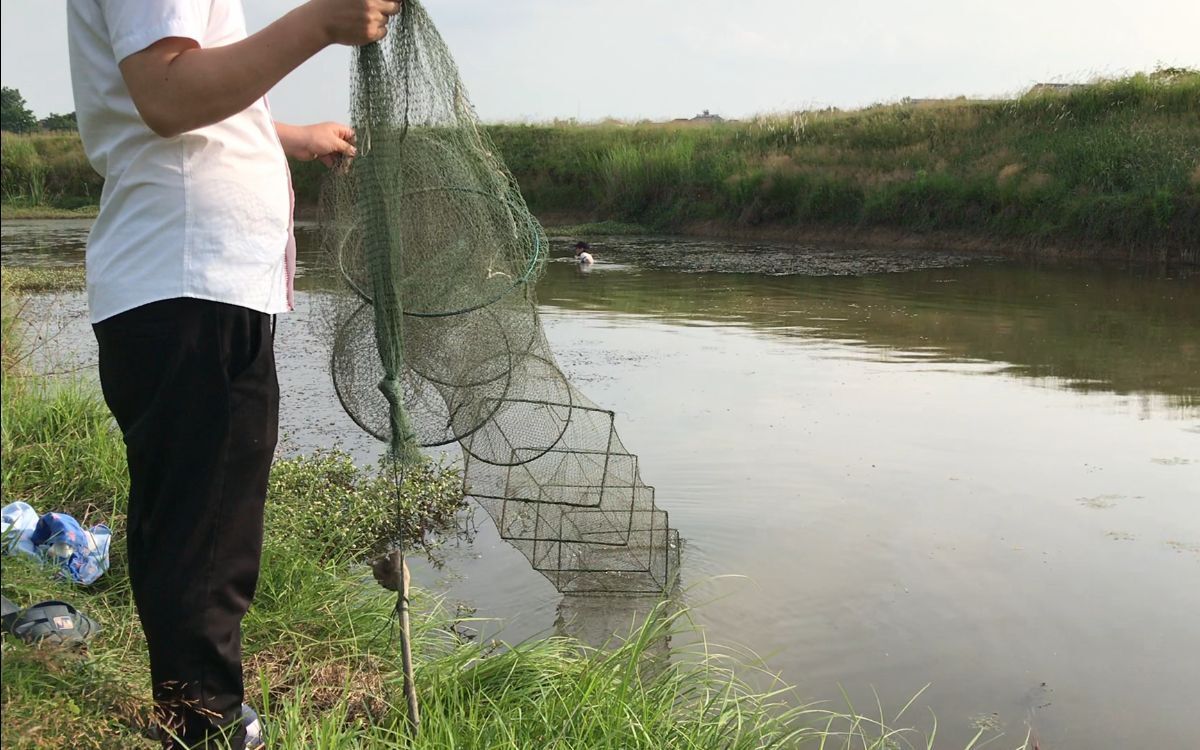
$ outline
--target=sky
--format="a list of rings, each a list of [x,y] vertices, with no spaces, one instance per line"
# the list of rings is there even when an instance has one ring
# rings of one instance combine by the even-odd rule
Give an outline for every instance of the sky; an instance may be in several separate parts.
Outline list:
[[[1018,93],[1037,81],[1081,81],[1168,65],[1200,67],[1200,1],[1182,0],[831,0],[425,0],[426,6],[450,46],[479,115],[486,121],[598,120],[609,117],[631,120],[689,117],[705,109],[731,118],[827,106],[854,107],[911,97],[993,96]],[[67,52],[65,3],[45,0],[0,0],[0,80],[19,89],[37,116],[73,110]],[[277,118],[297,123],[347,119],[351,51],[336,46],[321,52],[278,85],[270,97]],[[295,0],[243,0],[251,33],[295,7]]]

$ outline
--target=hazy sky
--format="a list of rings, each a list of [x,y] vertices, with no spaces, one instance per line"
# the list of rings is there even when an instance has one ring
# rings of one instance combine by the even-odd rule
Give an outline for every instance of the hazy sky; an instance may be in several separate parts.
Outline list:
[[[839,0],[443,0],[425,2],[454,53],[480,115],[485,120],[599,119],[606,116],[661,119],[693,115],[704,108],[728,116],[829,105],[852,106],[902,98],[1013,93],[1041,80],[1082,80],[1091,76],[1152,69],[1156,64],[1200,66],[1200,0]],[[64,1],[0,0],[0,74],[4,85],[18,87],[37,115],[74,110],[69,82]],[[323,51],[276,88],[271,99],[278,118],[296,122],[346,118],[350,52],[343,47]],[[259,29],[296,4],[295,0],[243,0],[251,30]]]

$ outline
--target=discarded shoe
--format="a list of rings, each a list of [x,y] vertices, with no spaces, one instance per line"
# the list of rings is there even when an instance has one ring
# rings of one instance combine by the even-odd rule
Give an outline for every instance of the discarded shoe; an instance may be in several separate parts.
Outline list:
[[[0,621],[4,632],[11,632],[11,625],[21,611],[13,602],[6,597],[0,596]]]
[[[6,630],[29,644],[44,642],[55,645],[83,645],[101,630],[98,623],[80,612],[70,604],[60,601],[45,601],[13,614],[11,621],[5,620]]]

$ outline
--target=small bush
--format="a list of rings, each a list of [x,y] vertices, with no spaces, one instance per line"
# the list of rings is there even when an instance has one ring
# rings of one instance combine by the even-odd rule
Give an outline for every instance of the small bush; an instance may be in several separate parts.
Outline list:
[[[349,455],[338,451],[328,451],[302,457],[278,459],[272,468],[265,521],[276,543],[307,550],[320,559],[337,560],[361,560],[370,553],[402,539],[407,544],[420,544],[435,535],[453,528],[456,513],[465,507],[458,473],[434,463],[406,469],[398,492],[389,467],[371,471],[358,467]]]

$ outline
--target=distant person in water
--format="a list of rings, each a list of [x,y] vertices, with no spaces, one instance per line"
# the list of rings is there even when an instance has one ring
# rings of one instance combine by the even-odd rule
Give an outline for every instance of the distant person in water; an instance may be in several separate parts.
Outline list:
[[[589,251],[591,248],[587,242],[579,241],[574,248],[575,258],[580,265],[589,266],[594,263],[594,258]]]

